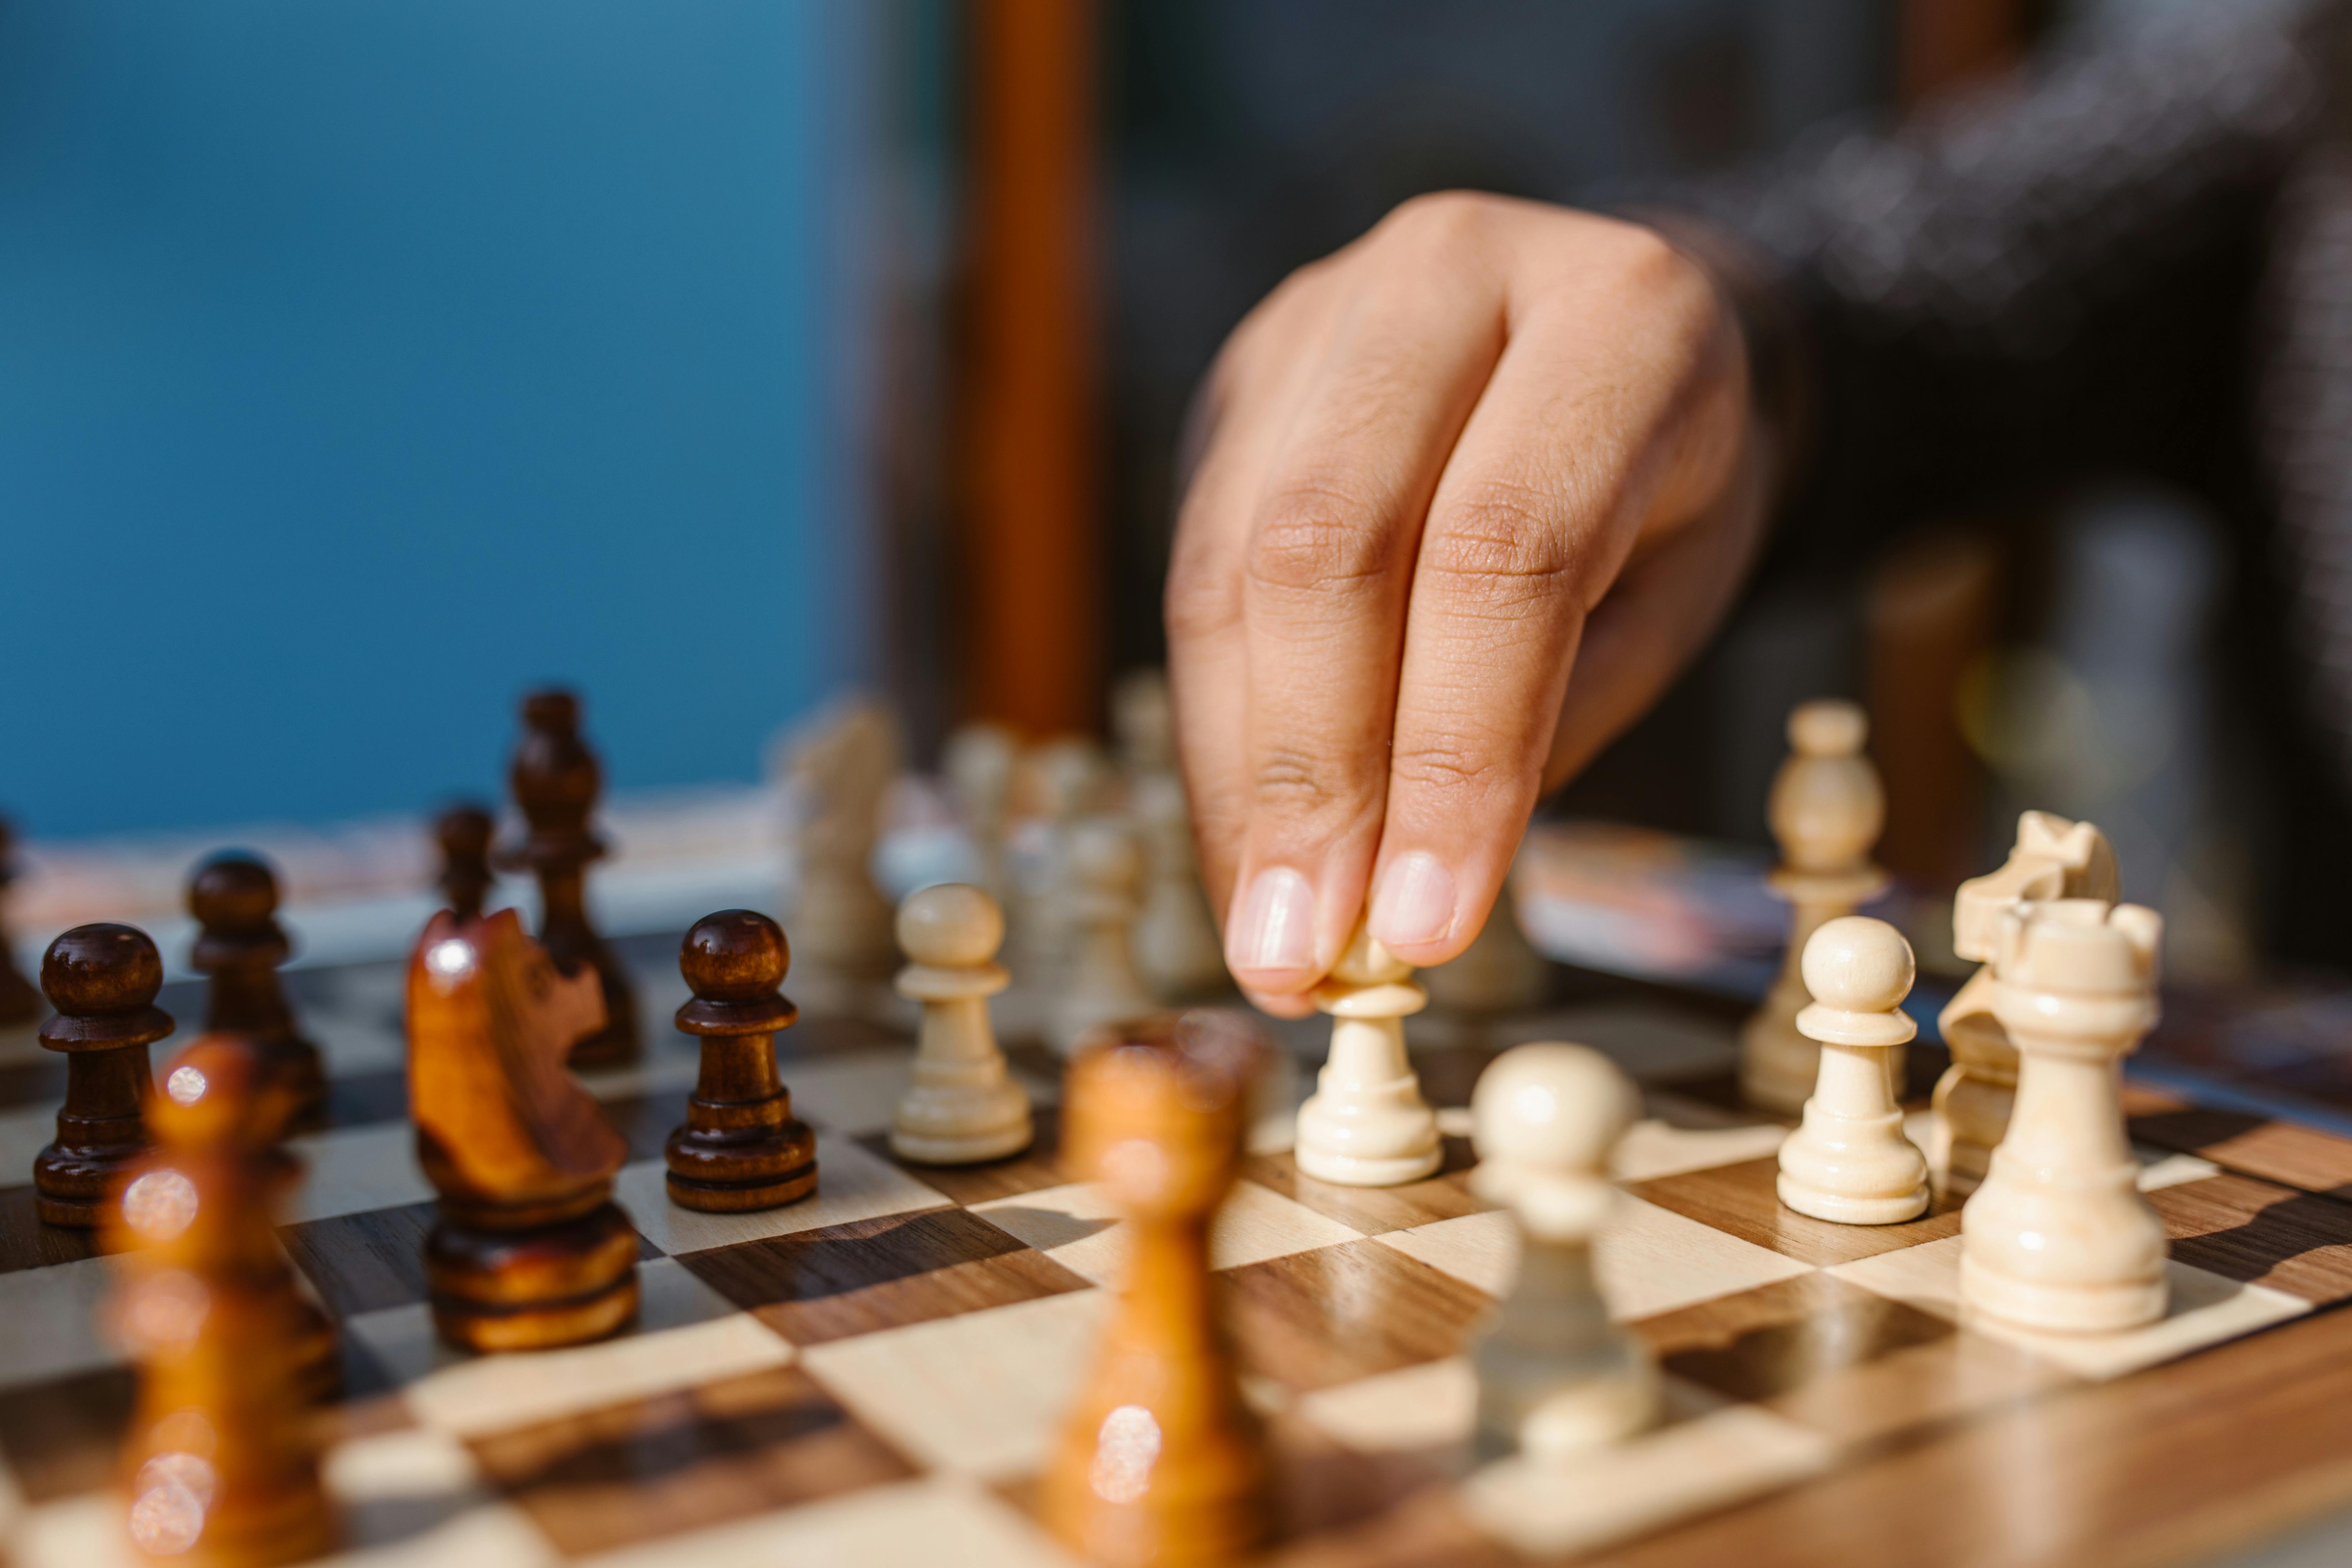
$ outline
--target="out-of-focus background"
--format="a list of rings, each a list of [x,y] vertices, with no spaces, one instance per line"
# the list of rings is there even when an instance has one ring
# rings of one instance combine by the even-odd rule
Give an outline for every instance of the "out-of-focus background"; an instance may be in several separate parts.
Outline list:
[[[1033,738],[1102,728],[1112,678],[1162,657],[1158,609],[1185,405],[1223,334],[1286,271],[1349,240],[1407,195],[1452,185],[1601,204],[1893,123],[2066,33],[2150,7],[2003,0],[830,0],[772,5],[595,0],[216,0],[159,11],[20,0],[0,11],[0,490],[11,679],[0,683],[0,805],[19,831],[18,942],[94,913],[167,910],[197,849],[234,840],[273,855],[302,904],[389,896],[430,873],[418,822],[453,795],[498,795],[519,693],[549,679],[583,691],[622,857],[683,910],[775,837],[774,738],[853,688],[888,699],[921,769],[960,721],[999,718]],[[1933,518],[1869,554],[1782,552],[1664,707],[1549,809],[1607,879],[1667,877],[1701,925],[1568,920],[1615,962],[1674,968],[1681,942],[1740,950],[1742,985],[1768,968],[1781,917],[1754,879],[1771,854],[1762,808],[1794,700],[1844,693],[1870,708],[1893,811],[1880,856],[1915,894],[1924,957],[1952,884],[1999,861],[2021,805],[2095,818],[2118,844],[2127,892],[2168,912],[2177,973],[2231,982],[2315,946],[2275,929],[2258,837],[2231,830],[2239,764],[2212,687],[2211,626],[2236,547],[2197,507],[2120,473],[2006,513]]]

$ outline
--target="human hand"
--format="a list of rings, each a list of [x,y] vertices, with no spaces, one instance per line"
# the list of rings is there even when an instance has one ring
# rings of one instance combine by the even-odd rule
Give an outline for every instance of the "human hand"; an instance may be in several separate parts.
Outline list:
[[[1360,240],[1288,278],[1230,336],[1203,391],[1203,437],[1182,504],[1165,602],[1180,745],[1213,907],[1223,912],[1228,966],[1259,1005],[1293,1016],[1309,1010],[1304,993],[1337,962],[1370,892],[1371,934],[1415,966],[1454,957],[1483,925],[1539,794],[1565,781],[1652,701],[1719,619],[1745,571],[1763,509],[1770,447],[1751,413],[1747,354],[1737,321],[1707,273],[1649,228],[1558,207],[1458,193],[1407,202]]]

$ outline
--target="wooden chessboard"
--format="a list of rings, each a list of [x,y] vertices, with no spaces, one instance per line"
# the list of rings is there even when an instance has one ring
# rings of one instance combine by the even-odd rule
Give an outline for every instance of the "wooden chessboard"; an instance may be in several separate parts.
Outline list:
[[[1437,1179],[1386,1192],[1330,1187],[1299,1176],[1268,1117],[1215,1245],[1253,1398],[1266,1411],[1284,1473],[1284,1562],[1331,1564],[1508,1563],[1523,1553],[1606,1552],[1611,1563],[2159,1563],[2195,1559],[2287,1527],[2352,1493],[2351,1314],[2328,1310],[2352,1295],[2352,1142],[2135,1089],[2130,1102],[2149,1196],[2173,1235],[2172,1316],[2119,1339],[2074,1341],[1957,1325],[1958,1214],[1875,1229],[1823,1225],[1780,1209],[1771,1186],[1780,1126],[1738,1111],[1726,1091],[1734,1014],[1705,999],[1630,990],[1495,1036],[1578,1037],[1608,1050],[1645,1084],[1651,1115],[1622,1150],[1624,1212],[1601,1255],[1612,1300],[1658,1352],[1671,1392],[1664,1427],[1561,1474],[1460,1466],[1474,1393],[1462,1352],[1512,1265],[1508,1226],[1467,1193],[1461,1138]],[[572,1351],[475,1360],[434,1341],[417,1251],[432,1213],[404,1118],[396,965],[314,970],[288,977],[308,1030],[331,1058],[333,1126],[299,1143],[311,1168],[284,1239],[345,1333],[349,1383],[328,1468],[353,1545],[379,1564],[1050,1563],[1063,1560],[1029,1515],[1034,1473],[1083,1368],[1120,1262],[1121,1234],[1098,1200],[1055,1168],[1055,1059],[1036,1047],[1013,1052],[1041,1107],[1039,1147],[1014,1161],[957,1172],[899,1166],[878,1137],[906,1073],[905,1035],[876,1025],[812,1018],[782,1037],[786,1079],[822,1140],[816,1198],[759,1215],[691,1215],[665,1202],[658,1150],[695,1073],[695,1047],[666,1024],[684,992],[660,942],[635,946],[654,1045],[644,1065],[589,1079],[632,1147],[617,1194],[642,1234],[643,1318],[623,1338]],[[110,1268],[80,1237],[37,1226],[26,1177],[63,1075],[26,1033],[1,1037],[0,1252],[0,1510],[13,1568],[102,1568],[127,1556],[110,1481],[132,1382],[100,1329]],[[1463,1038],[1422,1058],[1432,1100],[1459,1108],[1487,1051]],[[164,1005],[190,1019],[195,996],[174,987]]]

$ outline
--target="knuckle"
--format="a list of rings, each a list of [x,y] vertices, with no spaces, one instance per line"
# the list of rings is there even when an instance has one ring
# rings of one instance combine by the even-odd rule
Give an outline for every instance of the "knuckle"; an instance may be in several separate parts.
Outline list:
[[[1391,759],[1391,775],[1399,783],[1418,789],[1456,795],[1485,795],[1505,782],[1506,768],[1490,747],[1478,744],[1467,736],[1439,734],[1400,746]]]
[[[1494,197],[1469,191],[1451,190],[1417,195],[1401,203],[1383,219],[1381,227],[1391,237],[1413,243],[1449,247],[1475,238],[1486,229],[1497,203]]]
[[[1277,748],[1266,752],[1257,760],[1252,777],[1253,795],[1258,805],[1295,816],[1322,816],[1341,798],[1330,765],[1308,753],[1287,748]]]
[[[1247,545],[1247,572],[1253,583],[1293,592],[1344,592],[1381,578],[1388,570],[1393,552],[1392,531],[1377,520],[1377,513],[1328,485],[1297,482],[1280,489],[1265,507]]]
[[[1541,594],[1561,583],[1575,558],[1568,538],[1551,521],[1554,500],[1534,486],[1510,480],[1486,479],[1451,504],[1441,525],[1433,527],[1423,544],[1420,570],[1445,580],[1525,594]]]

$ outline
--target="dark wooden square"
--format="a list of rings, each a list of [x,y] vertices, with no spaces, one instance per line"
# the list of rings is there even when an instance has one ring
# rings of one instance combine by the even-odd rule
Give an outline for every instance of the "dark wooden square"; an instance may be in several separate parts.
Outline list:
[[[1804,1386],[1907,1350],[1956,1338],[1958,1328],[1941,1318],[1817,1271],[1713,1299],[1641,1321],[1633,1326],[1656,1352],[1664,1370],[1738,1401],[1775,1400]]]
[[[1486,1211],[1492,1206],[1470,1194],[1467,1176],[1477,1162],[1467,1139],[1449,1137],[1444,1140],[1444,1161],[1436,1175],[1417,1183],[1389,1188],[1357,1187],[1322,1182],[1301,1173],[1291,1152],[1250,1156],[1244,1162],[1241,1175],[1369,1237]]]
[[[1959,1215],[1957,1205],[1939,1205],[1920,1219],[1893,1226],[1841,1225],[1797,1214],[1781,1204],[1777,1194],[1778,1158],[1768,1157],[1675,1174],[1631,1184],[1627,1190],[1645,1200],[1803,1263],[1824,1268],[1932,1241],[1958,1233]]]
[[[1367,1238],[1244,1265],[1219,1272],[1244,1366],[1295,1389],[1312,1390],[1442,1358],[1463,1349],[1468,1335],[1491,1308],[1489,1298],[1467,1284],[1377,1240]]]
[[[2233,1174],[2224,1174],[2162,1187],[2145,1194],[2166,1222],[2175,1259],[2238,1281],[2263,1285],[2316,1303],[2330,1304],[2352,1298],[2352,1204]]]
[[[27,1182],[22,1185],[0,1188],[0,1274],[46,1267],[97,1257],[100,1252],[98,1232],[42,1224],[37,1211],[37,1190]],[[29,1164],[22,1175],[29,1177]]]
[[[562,1551],[577,1555],[654,1539],[915,1476],[916,1468],[796,1368],[776,1368],[477,1438],[467,1444],[489,1477],[524,1509]]]
[[[137,1388],[137,1374],[130,1366],[112,1366],[0,1391],[0,1451],[27,1502],[36,1504],[110,1485],[119,1479],[121,1447],[130,1420]]]
[[[677,1260],[707,1283],[794,1343],[811,1344],[1089,1288],[1087,1280],[985,1220],[958,1207],[886,1216],[683,1255]]]

